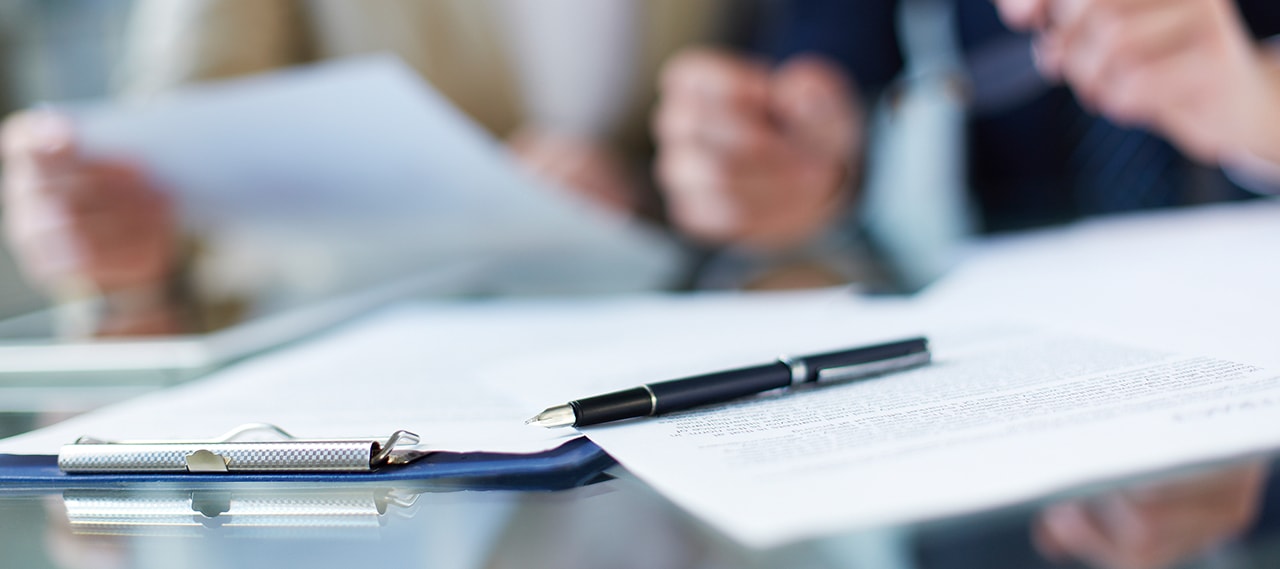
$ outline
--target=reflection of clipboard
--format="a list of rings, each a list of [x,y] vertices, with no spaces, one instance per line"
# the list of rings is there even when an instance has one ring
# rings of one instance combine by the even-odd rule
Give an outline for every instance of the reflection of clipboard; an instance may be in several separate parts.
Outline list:
[[[320,537],[331,535],[348,539],[356,532],[381,528],[393,517],[411,518],[417,508],[420,492],[399,488],[364,486],[354,487],[297,489],[255,488],[172,490],[71,489],[61,493],[71,531],[80,535],[202,536],[211,530],[234,536],[240,534],[258,537],[277,535],[295,537],[301,535]]]
[[[420,482],[434,486],[478,488],[555,489],[574,487],[591,481],[615,461],[586,438],[574,439],[553,450],[532,454],[434,451],[417,445],[417,436],[400,430],[384,440],[370,439],[316,440],[298,439],[272,425],[247,425],[216,439],[205,441],[159,441],[109,442],[86,439],[64,446],[59,457],[0,455],[0,485],[27,488],[95,488],[143,483],[169,483],[184,487],[243,482],[276,482],[307,483]],[[278,440],[243,440],[244,435],[264,431],[276,434]]]

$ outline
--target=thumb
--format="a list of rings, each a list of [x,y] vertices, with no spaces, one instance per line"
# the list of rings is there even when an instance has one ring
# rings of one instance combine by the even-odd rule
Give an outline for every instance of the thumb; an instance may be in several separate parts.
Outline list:
[[[846,159],[856,151],[862,135],[862,106],[859,96],[843,72],[833,64],[815,57],[803,56],[787,62],[775,72],[772,87],[773,110],[785,134],[795,140],[808,151],[831,157]]]
[[[77,160],[77,147],[74,125],[68,117],[55,111],[37,110],[18,114],[7,121],[4,128],[4,154],[6,161],[29,168],[35,175],[51,175],[73,167]]]

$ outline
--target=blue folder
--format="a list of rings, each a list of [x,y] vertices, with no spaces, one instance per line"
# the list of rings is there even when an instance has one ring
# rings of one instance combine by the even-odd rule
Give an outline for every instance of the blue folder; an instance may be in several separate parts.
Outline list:
[[[157,484],[195,488],[241,483],[335,483],[348,484],[375,483],[420,484],[435,488],[468,489],[559,490],[583,485],[598,479],[605,469],[615,464],[614,460],[595,444],[584,438],[578,438],[550,451],[535,454],[469,453],[440,452],[432,454],[406,465],[384,467],[370,472],[336,473],[331,472],[180,474],[66,474],[59,470],[55,456],[0,455],[0,492],[10,489],[123,488],[143,484],[153,487]]]

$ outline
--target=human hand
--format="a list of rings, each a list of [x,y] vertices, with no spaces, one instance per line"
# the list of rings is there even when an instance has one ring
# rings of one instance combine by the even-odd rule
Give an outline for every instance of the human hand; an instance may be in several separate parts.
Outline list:
[[[856,92],[837,67],[814,57],[797,57],[775,70],[733,55],[702,48],[680,53],[667,64],[662,74],[660,103],[654,115],[653,126],[658,145],[656,173],[673,224],[693,238],[715,244],[735,244],[763,250],[780,249],[800,244],[818,233],[837,216],[846,197],[843,185],[855,175],[853,160],[862,142],[861,105]]]
[[[175,266],[176,235],[174,214],[166,196],[152,187],[137,167],[121,162],[83,160],[78,156],[73,128],[65,117],[43,111],[17,114],[5,122],[2,135],[4,164],[3,191],[6,236],[24,273],[33,284],[52,295],[59,295],[68,283],[81,283],[105,294],[122,293],[140,313],[144,305],[149,315],[134,314],[124,319],[129,325],[111,327],[115,333],[145,333],[166,331],[151,303],[139,303],[140,291],[163,291]]]
[[[1280,65],[1257,49],[1231,0],[994,0],[1007,24],[1015,28],[1039,31],[1037,54],[1042,73],[1069,83],[1080,101],[1118,123],[1144,126],[1160,132],[1193,157],[1211,163],[1229,162],[1242,154],[1280,161]]]
[[[1171,566],[1203,552],[1245,530],[1256,516],[1266,471],[1262,464],[1251,463],[1191,478],[1118,491],[1098,498],[1055,505],[1042,512],[1035,524],[1033,534],[1037,548],[1052,560],[1075,558],[1102,569],[1157,569]]]
[[[509,138],[508,145],[519,161],[535,174],[578,194],[610,210],[627,215],[634,213],[638,206],[637,190],[627,173],[623,161],[602,143],[591,138],[534,127],[524,127]]]

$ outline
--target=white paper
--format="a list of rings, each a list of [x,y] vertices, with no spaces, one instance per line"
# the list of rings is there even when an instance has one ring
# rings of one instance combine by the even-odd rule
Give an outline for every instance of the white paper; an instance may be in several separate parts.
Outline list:
[[[651,420],[586,429],[587,436],[667,497],[744,543],[764,547],[835,532],[912,522],[1010,504],[1094,481],[1269,449],[1280,445],[1280,433],[1255,428],[1260,424],[1280,424],[1280,377],[1251,366],[1204,358],[1183,358],[1067,337],[995,334],[979,340],[956,337],[935,341],[937,362],[929,367],[864,382],[809,391],[785,397],[767,397]]]
[[[1206,354],[1280,370],[1280,350],[1276,350],[1276,322],[1280,322],[1280,264],[1275,253],[1280,249],[1280,200],[1253,200],[1246,202],[1109,217],[1060,228],[1001,238],[980,244],[962,267],[923,293],[921,310],[974,320],[1016,320],[1040,327],[1068,328],[1083,334],[1189,353]]]
[[[332,61],[224,82],[192,86],[143,102],[72,107],[84,151],[88,156],[121,158],[143,165],[159,187],[173,194],[184,221],[240,279],[267,273],[258,280],[279,281],[289,272],[306,275],[291,282],[290,296],[362,286],[443,260],[493,258],[503,273],[491,279],[490,289],[647,289],[666,283],[678,266],[674,245],[652,228],[607,212],[561,188],[553,187],[519,167],[502,146],[399,60],[386,54]]]
[[[111,440],[171,438],[198,439],[213,437],[243,423],[271,422],[303,438],[385,436],[400,428],[417,432],[426,444],[441,449],[531,452],[552,448],[577,435],[573,430],[550,430],[524,425],[525,420],[560,397],[581,396],[554,377],[536,377],[519,368],[493,371],[498,362],[537,360],[539,354],[561,353],[567,345],[583,349],[558,362],[565,371],[593,369],[582,364],[603,366],[608,371],[629,368],[632,360],[701,371],[723,362],[751,363],[772,353],[760,338],[788,336],[787,329],[833,318],[833,308],[858,313],[865,306],[841,291],[818,291],[804,294],[652,296],[592,301],[537,300],[481,302],[457,305],[429,303],[402,305],[307,343],[234,366],[199,380],[85,415],[36,432],[0,442],[0,453],[56,454],[59,446],[84,435]],[[585,355],[605,345],[625,348],[629,357],[592,363]],[[684,345],[671,347],[651,341],[674,330],[688,331]],[[742,337],[756,337],[755,345],[735,344]]]
[[[499,144],[418,77],[414,71],[392,56],[367,56],[302,67],[230,81],[195,85],[143,102],[80,109],[75,114],[86,151],[92,155],[121,155],[141,160],[166,188],[178,194],[185,214],[194,220],[262,217],[274,220],[303,216],[349,217],[365,215],[487,218],[492,215],[517,219],[521,210],[529,207],[529,217],[562,215],[563,203],[539,194],[548,188],[536,186],[510,165]]]
[[[528,429],[522,422],[530,415],[529,409],[501,393],[470,380],[468,369],[477,358],[488,354],[477,333],[454,337],[449,330],[431,325],[430,313],[409,308],[386,313],[311,342],[233,367],[207,377],[63,422],[56,426],[0,442],[0,453],[27,454],[56,454],[59,447],[85,434],[106,440],[211,439],[243,423],[272,423],[301,438],[385,437],[402,428],[418,433],[426,445],[444,450],[486,450],[502,452],[535,452],[556,447],[575,434]]]

